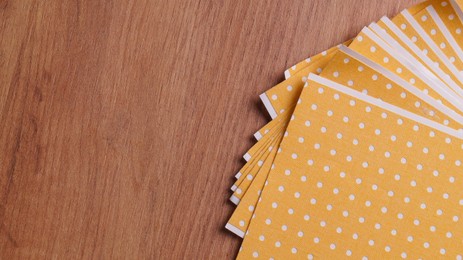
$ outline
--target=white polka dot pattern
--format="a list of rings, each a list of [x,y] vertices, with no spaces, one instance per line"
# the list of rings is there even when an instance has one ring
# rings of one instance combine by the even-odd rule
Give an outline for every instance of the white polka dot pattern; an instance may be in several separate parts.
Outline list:
[[[251,256],[256,253],[263,258],[287,258],[295,254],[299,257],[322,255],[328,258],[345,256],[346,252],[355,257],[374,257],[386,253],[393,258],[406,256],[412,258],[425,257],[413,249],[416,245],[430,244],[426,256],[439,256],[445,251],[446,256],[456,256],[461,245],[463,235],[455,218],[458,214],[463,192],[458,189],[463,181],[457,173],[462,171],[456,163],[447,163],[458,161],[462,140],[386,110],[311,81],[301,96],[302,101],[295,111],[296,119],[289,124],[287,136],[282,143],[283,152],[277,156],[274,168],[271,172],[239,257]],[[328,110],[338,111],[330,121],[321,120]],[[449,243],[447,232],[452,232],[453,243]],[[389,125],[397,125],[401,119],[400,131]],[[300,144],[297,140],[300,136],[304,136],[304,144]],[[344,116],[351,118],[347,124],[341,120]],[[335,160],[330,153],[332,149],[337,151]],[[453,200],[445,199],[442,194],[449,194]],[[349,222],[339,222],[340,217],[347,218]],[[324,126],[327,130],[323,135],[319,132]],[[341,163],[343,158],[352,158],[346,163]],[[312,160],[311,165],[299,162]],[[429,150],[422,154],[423,145]],[[379,135],[373,133],[378,129],[382,129]],[[305,125],[305,121],[311,121],[310,127]],[[380,155],[390,153],[389,158]],[[408,147],[407,142],[417,145]],[[310,109],[316,103],[316,110]],[[300,181],[306,175],[307,181]],[[293,199],[297,192],[299,199]],[[258,239],[264,235],[264,242]],[[363,123],[364,128],[356,128]],[[441,172],[436,177],[434,171]],[[338,189],[336,193],[327,191]],[[343,134],[340,140],[337,133]],[[432,130],[433,138],[428,136]],[[376,149],[370,151],[372,144]],[[288,169],[292,174],[286,175]],[[359,248],[364,243],[366,247]],[[367,112],[367,105],[371,110]]]
[[[306,100],[298,97],[303,85],[308,79],[308,74],[314,72],[334,81],[343,84],[368,96],[378,97],[382,100],[448,126],[457,128],[461,125],[437,108],[435,103],[421,100],[420,96],[382,74],[343,52],[333,52],[328,51],[320,54],[324,59],[318,61],[312,57],[291,68],[287,76],[291,76],[288,81],[278,85],[265,93],[267,102],[274,111],[273,117],[279,117],[267,125],[256,134],[262,140],[247,153],[248,162],[240,171],[241,175],[234,186],[236,190],[233,196],[242,202],[226,226],[240,236],[248,235],[247,240],[254,229],[248,230],[249,224],[255,222],[258,203],[265,202],[265,192],[271,184],[273,179],[267,179],[270,171],[275,172],[279,165],[273,160],[287,154],[285,147],[279,147],[280,137],[286,140],[293,137],[291,131],[284,131],[289,121],[293,123],[300,120],[297,114],[290,117],[292,111],[291,106],[303,104]],[[406,67],[397,62],[394,56],[383,55],[385,50],[375,44],[357,49],[353,43],[352,47],[403,79],[426,95],[430,95],[438,103],[454,109],[453,105]],[[442,28],[434,28],[435,17],[416,7],[411,13],[447,58],[454,68],[459,67],[461,62],[447,35],[442,35]],[[457,24],[453,10],[447,1],[435,1],[431,4],[438,12],[446,26],[450,28],[451,37],[457,39],[461,32],[461,24]],[[310,174],[298,175],[298,169],[286,168],[283,173],[289,179],[297,175],[300,183],[308,184],[312,183],[317,190],[324,190],[327,186],[327,182],[322,180],[313,181]],[[449,78],[440,75],[440,80],[457,82],[459,79],[453,71],[445,66],[440,66],[439,58],[431,49],[423,48],[422,54],[437,57],[430,69],[434,71],[438,68],[447,73]],[[342,157],[341,164],[356,163],[359,158],[351,152],[347,155],[338,149],[329,149],[329,156],[335,161]],[[304,255],[305,250],[295,245],[288,246],[288,257],[314,258],[321,255],[316,250]],[[340,120],[360,132],[369,129],[370,122],[358,122],[354,116],[344,115]],[[369,144],[366,149],[371,153],[381,152],[384,158],[390,160],[395,158],[396,154],[393,149],[381,150],[381,145]],[[298,214],[298,207],[289,207],[284,203],[275,200],[270,204],[275,211],[284,210],[290,217]],[[396,255],[394,243],[383,246],[384,252],[391,253],[392,257],[410,258],[417,255],[404,250]],[[419,189],[421,182],[415,179],[407,180],[403,172],[398,172],[392,176],[396,182],[408,181],[407,186]],[[335,256],[355,256],[367,259],[376,255],[357,251],[352,247]],[[314,207],[318,205],[328,212],[336,212],[336,204],[319,205],[323,201],[313,195],[308,202]],[[325,243],[321,234],[313,238],[313,243],[326,246],[333,252],[341,247],[335,242]],[[442,247],[437,250],[440,256],[453,256],[457,259],[461,259],[461,255],[454,255],[452,249]],[[395,145],[403,141],[400,134],[392,134],[384,138]],[[324,116],[330,120],[337,118],[339,113],[336,109],[324,110]],[[364,214],[356,214],[354,222],[360,224],[368,223],[369,217]],[[321,125],[314,133],[322,136],[330,133],[330,126]],[[329,174],[337,168],[325,162],[320,169],[321,173]],[[372,170],[371,160],[360,160],[358,167],[365,170]],[[291,230],[291,224],[284,223],[275,226],[276,230],[287,233]],[[444,208],[432,208],[433,216],[442,217],[449,211]],[[318,114],[324,107],[314,101],[309,108],[312,113]],[[396,160],[398,164],[406,166],[411,164],[410,156],[402,156]],[[361,138],[355,137],[346,142],[355,147],[364,146]],[[386,131],[379,126],[372,131],[374,138],[382,138]],[[427,168],[424,162],[409,166],[418,172],[426,172]],[[296,138],[298,145],[308,145],[311,140],[306,136],[302,135]],[[292,200],[299,200],[304,198],[305,191],[290,192]],[[310,158],[303,163],[304,167],[317,167],[318,159]],[[359,176],[350,180],[358,186],[365,185],[367,179]],[[267,258],[267,252],[256,250],[250,254],[255,258]],[[311,148],[320,152],[327,148],[322,142],[315,142]],[[427,156],[433,153],[433,147],[419,147],[420,153]],[[377,109],[374,105],[368,105],[363,108],[363,113],[374,114]],[[288,157],[294,162],[299,161],[303,156],[297,152],[291,152]],[[290,190],[287,185],[278,185],[277,189],[282,197]],[[316,221],[315,226],[326,228],[330,226],[326,218]],[[350,136],[338,130],[334,137],[342,142]],[[400,199],[403,204],[414,204],[414,197],[407,195]],[[427,194],[435,194],[437,189],[430,184],[422,189]],[[392,189],[384,191],[388,199],[395,199],[398,193]],[[401,211],[394,213],[394,219],[407,220],[407,214]],[[285,248],[286,244],[284,239],[278,239],[272,246],[276,248]],[[414,30],[408,22],[400,23],[400,30],[405,31]],[[410,119],[396,118],[396,126],[406,126]],[[438,223],[426,227],[429,232],[438,233],[440,229]],[[387,167],[379,167],[376,171],[378,175],[389,176]],[[409,139],[404,145],[409,149],[417,149],[417,143]],[[339,179],[348,179],[351,174],[347,170],[338,172]],[[352,191],[347,197],[348,201],[357,202],[360,197]],[[304,120],[303,125],[309,129],[319,123],[311,120]],[[438,153],[435,159],[443,162],[448,160],[447,153]],[[431,241],[422,242],[422,248],[433,249],[436,244]],[[412,42],[428,44],[418,35],[411,35]],[[375,200],[366,200],[362,203],[365,208],[375,207]],[[274,219],[269,217],[264,220],[268,229],[273,229]],[[444,200],[453,200],[450,192],[445,192],[438,196]],[[418,204],[421,210],[431,210],[430,203],[423,202]],[[362,34],[356,39],[360,42],[369,44],[369,37]],[[319,95],[325,95],[328,90],[322,86],[313,91]],[[350,237],[356,241],[362,241],[361,232],[355,232]],[[298,238],[307,238],[307,231],[300,229],[296,234]],[[351,107],[356,107],[362,103],[354,98],[347,103]],[[333,100],[342,101],[344,94],[337,92],[333,94]],[[367,239],[368,247],[376,247],[379,243],[374,239]],[[381,191],[382,186],[374,182],[371,186],[371,191]],[[408,235],[405,240],[409,243],[415,243],[418,239],[413,235]],[[400,228],[394,228],[389,231],[392,236],[400,236]],[[380,209],[382,214],[391,213],[391,208],[383,205]],[[421,132],[422,128],[418,123],[411,127],[412,132]],[[439,131],[431,131],[426,135],[430,138],[439,137]],[[330,194],[337,195],[343,192],[342,188],[334,187]],[[384,121],[391,118],[390,113],[383,112],[379,115]],[[456,141],[451,137],[445,137],[445,144],[454,145]],[[347,218],[352,216],[351,210],[342,210],[342,217]],[[269,235],[262,234],[257,237],[260,242],[268,241]],[[440,170],[432,170],[432,177],[437,178],[443,175]],[[381,230],[385,225],[379,222],[374,224],[374,230]],[[412,224],[418,227],[424,222],[416,217]],[[314,217],[305,213],[302,220],[310,222]],[[458,178],[451,176],[446,181],[453,184],[458,182]],[[447,239],[455,238],[453,232],[449,231],[444,233]],[[342,234],[345,229],[339,225],[336,229],[336,234]],[[453,162],[454,167],[461,167],[461,160],[457,159]],[[451,217],[454,223],[458,222],[460,216],[456,214]],[[444,9],[452,14],[443,15]],[[420,55],[414,57],[419,59]]]

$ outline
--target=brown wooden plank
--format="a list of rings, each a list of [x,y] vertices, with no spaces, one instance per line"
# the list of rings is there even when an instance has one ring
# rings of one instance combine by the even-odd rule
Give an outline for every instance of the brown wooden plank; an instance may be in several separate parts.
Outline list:
[[[240,243],[239,239],[225,231],[223,227],[234,208],[227,201],[233,176],[242,164],[240,157],[252,143],[251,135],[269,119],[258,101],[258,94],[282,80],[284,69],[305,58],[354,36],[362,27],[386,14],[391,15],[418,1],[344,0],[272,1],[225,0],[221,1],[142,0],[138,1],[69,1],[0,0],[0,258],[79,258],[228,259],[235,257]]]

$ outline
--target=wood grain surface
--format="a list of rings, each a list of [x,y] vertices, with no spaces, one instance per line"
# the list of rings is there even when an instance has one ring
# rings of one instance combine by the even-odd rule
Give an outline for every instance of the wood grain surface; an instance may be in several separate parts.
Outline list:
[[[252,144],[252,134],[269,119],[257,96],[283,79],[283,70],[297,62],[354,36],[362,27],[384,15],[391,15],[419,1],[346,0],[264,1],[250,0],[199,1],[166,0],[114,1],[92,0],[86,1],[0,0],[0,258],[107,259],[231,259],[235,257],[241,241],[223,228],[234,207],[228,202],[233,176],[243,163],[240,158]]]

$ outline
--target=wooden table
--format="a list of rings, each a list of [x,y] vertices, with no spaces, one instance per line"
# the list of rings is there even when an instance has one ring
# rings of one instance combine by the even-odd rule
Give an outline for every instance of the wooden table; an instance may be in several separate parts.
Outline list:
[[[214,1],[148,0],[132,1],[70,1],[0,0],[0,237],[0,258],[45,258],[68,259],[73,258],[230,259],[236,256],[240,240],[223,228],[234,207],[228,202],[233,176],[243,163],[241,157],[253,142],[251,135],[269,119],[258,99],[259,94],[282,80],[284,69],[307,57],[353,37],[362,27],[384,15],[392,15],[418,1],[347,0],[265,1],[234,0]]]

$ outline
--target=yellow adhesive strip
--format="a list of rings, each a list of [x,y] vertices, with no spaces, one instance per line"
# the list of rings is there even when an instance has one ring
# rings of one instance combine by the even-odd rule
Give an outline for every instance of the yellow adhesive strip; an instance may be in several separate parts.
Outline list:
[[[283,151],[275,158],[275,166],[270,173],[259,203],[237,259],[257,257],[266,259],[273,258],[316,258],[339,259],[347,256],[375,258],[430,258],[447,257],[455,259],[463,254],[463,231],[459,228],[463,194],[463,182],[461,157],[463,141],[460,133],[444,126],[315,75],[311,75],[308,86],[301,95],[302,102],[295,108],[295,118],[288,127],[289,134],[282,142]],[[327,121],[326,115],[329,110],[334,110],[334,117]],[[301,136],[307,141],[302,144],[297,141]],[[349,117],[349,123],[342,121],[345,116]],[[288,170],[292,171],[289,176],[284,173]],[[352,143],[357,138],[358,144]]]

